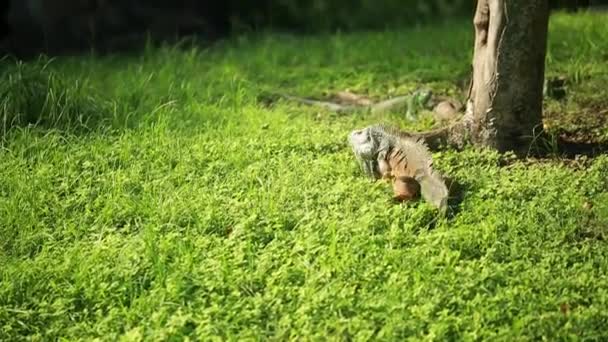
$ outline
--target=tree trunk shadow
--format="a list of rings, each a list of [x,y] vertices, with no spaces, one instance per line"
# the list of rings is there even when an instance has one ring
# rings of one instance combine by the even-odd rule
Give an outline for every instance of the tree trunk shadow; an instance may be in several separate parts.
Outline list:
[[[564,159],[575,159],[581,156],[591,157],[591,158],[608,152],[608,141],[578,141],[571,138],[566,135],[554,135],[546,133],[541,133],[536,142],[531,146],[527,156],[543,158],[558,157]]]

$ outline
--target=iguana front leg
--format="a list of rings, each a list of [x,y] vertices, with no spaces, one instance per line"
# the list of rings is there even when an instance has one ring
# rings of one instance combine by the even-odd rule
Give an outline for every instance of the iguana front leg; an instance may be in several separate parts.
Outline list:
[[[371,178],[376,179],[380,178],[382,176],[378,169],[376,162],[377,161],[370,160],[366,160],[362,162],[362,164],[363,170],[366,175]]]
[[[385,159],[382,159],[378,161],[378,170],[383,180],[384,179],[391,179],[393,178],[393,174],[390,165]]]

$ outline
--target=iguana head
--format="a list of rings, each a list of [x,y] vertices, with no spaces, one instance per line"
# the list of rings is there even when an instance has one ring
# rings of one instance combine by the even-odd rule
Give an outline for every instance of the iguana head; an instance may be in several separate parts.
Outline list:
[[[413,100],[416,106],[424,108],[430,100],[432,96],[432,91],[429,89],[421,89],[417,90],[412,94]]]
[[[354,153],[358,159],[364,159],[366,160],[375,159],[375,155],[377,152],[378,142],[371,133],[369,128],[363,128],[363,129],[352,131],[349,135],[349,141]]]
[[[379,170],[378,161],[379,159],[383,159],[389,144],[388,137],[383,127],[381,126],[369,126],[365,128],[353,131],[349,135],[349,141],[355,155],[358,160],[361,164],[366,174],[371,177],[380,178],[381,175]]]

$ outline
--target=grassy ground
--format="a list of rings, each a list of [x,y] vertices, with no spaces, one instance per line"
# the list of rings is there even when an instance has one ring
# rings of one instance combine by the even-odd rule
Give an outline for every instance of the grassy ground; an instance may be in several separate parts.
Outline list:
[[[380,117],[357,115],[340,116],[283,102],[266,105],[262,96],[273,89],[312,97],[347,88],[381,98],[426,85],[443,94],[459,94],[458,83],[468,70],[472,43],[470,22],[452,22],[441,27],[299,38],[274,34],[236,39],[209,50],[169,48],[153,49],[140,56],[69,58],[16,65],[5,59],[2,79],[0,173],[0,340],[51,339],[151,340],[271,338],[281,340],[291,338],[477,340],[608,338],[608,261],[608,159],[605,155],[566,163],[557,156],[544,161],[510,160],[508,155],[472,150],[435,153],[437,167],[463,184],[463,198],[453,218],[439,218],[427,203],[391,204],[387,185],[370,183],[362,175],[345,141],[348,131],[384,120],[409,129],[429,128],[432,119],[409,125],[398,113]],[[568,96],[564,101],[547,100],[547,124],[555,133],[568,132],[601,141],[608,139],[606,120],[608,68],[608,21],[603,17],[557,15],[552,18],[547,75],[568,77]]]

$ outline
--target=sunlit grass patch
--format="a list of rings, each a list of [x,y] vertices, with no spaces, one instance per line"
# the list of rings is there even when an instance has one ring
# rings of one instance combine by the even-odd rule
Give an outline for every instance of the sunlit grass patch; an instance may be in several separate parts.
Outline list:
[[[605,340],[607,293],[607,228],[608,158],[601,156],[564,163],[558,157],[542,161],[510,160],[508,155],[471,149],[435,153],[435,166],[462,185],[462,197],[453,216],[442,218],[426,203],[393,204],[388,186],[364,179],[345,140],[349,130],[384,120],[408,129],[424,129],[436,124],[431,120],[411,124],[400,113],[339,115],[283,101],[266,104],[259,98],[272,90],[313,97],[348,88],[377,99],[409,92],[424,85],[449,96],[462,96],[457,82],[469,72],[472,31],[470,22],[455,21],[440,27],[302,37],[272,34],[237,37],[209,49],[167,47],[151,49],[139,56],[80,57],[17,64],[3,60],[1,118],[5,117],[0,150],[0,340],[100,339],[104,340],[259,339],[471,339],[492,340],[582,337]],[[607,98],[602,83],[606,66],[601,51],[607,51],[605,18],[559,15],[552,18],[547,75],[565,74],[569,80],[567,101],[547,99],[546,108],[561,113]]]

